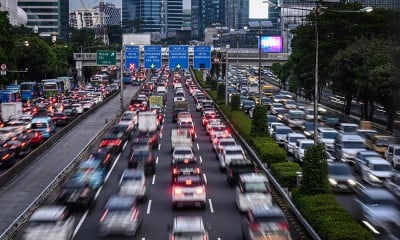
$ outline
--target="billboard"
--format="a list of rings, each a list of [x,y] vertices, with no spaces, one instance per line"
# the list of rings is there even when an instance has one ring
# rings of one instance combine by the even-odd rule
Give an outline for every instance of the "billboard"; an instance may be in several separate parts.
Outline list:
[[[283,51],[283,45],[282,36],[261,36],[261,51],[265,53],[282,53]]]
[[[249,19],[268,19],[269,17],[269,4],[263,0],[249,0]]]

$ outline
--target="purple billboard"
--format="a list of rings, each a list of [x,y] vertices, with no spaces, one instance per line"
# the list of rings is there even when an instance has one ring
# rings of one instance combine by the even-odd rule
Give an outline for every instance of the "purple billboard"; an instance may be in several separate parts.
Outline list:
[[[283,51],[282,37],[280,36],[261,36],[261,51],[265,53],[282,53]]]

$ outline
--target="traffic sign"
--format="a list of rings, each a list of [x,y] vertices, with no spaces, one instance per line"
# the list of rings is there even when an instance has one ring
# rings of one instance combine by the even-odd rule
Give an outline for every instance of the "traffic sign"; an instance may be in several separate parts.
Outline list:
[[[211,67],[211,46],[194,46],[193,65],[194,69],[210,69]]]
[[[189,61],[188,46],[181,45],[178,45],[174,46],[169,46],[169,68],[173,70],[174,69],[188,69],[189,67]]]
[[[162,64],[162,48],[163,47],[155,45],[157,46],[150,45],[152,46],[144,46],[144,68],[147,69],[157,69],[161,68]]]
[[[96,64],[99,65],[116,65],[116,53],[115,51],[105,50],[98,50],[96,53]]]
[[[4,71],[7,69],[7,65],[5,64],[1,64],[0,67],[1,70]]]
[[[125,69],[128,69],[132,71],[139,67],[140,63],[140,55],[139,46],[125,46]]]

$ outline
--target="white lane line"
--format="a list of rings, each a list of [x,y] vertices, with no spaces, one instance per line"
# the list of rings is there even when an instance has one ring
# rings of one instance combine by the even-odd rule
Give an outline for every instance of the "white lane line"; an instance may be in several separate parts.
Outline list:
[[[126,141],[123,146],[122,149],[123,151],[125,149],[128,143],[128,141]]]
[[[197,133],[195,133],[195,138],[197,138]]]
[[[141,240],[145,240],[147,238],[143,237],[142,236]]]
[[[149,214],[150,214],[151,204],[152,204],[152,200],[150,199],[148,203],[147,209],[146,213]]]
[[[219,238],[218,236],[217,240],[221,240],[220,236]]]
[[[211,199],[208,199],[210,207],[210,212],[213,213],[214,213],[214,211]]]
[[[199,156],[199,160],[201,164],[203,161],[202,156]]]
[[[152,185],[154,185],[155,184],[155,180],[156,176],[154,173],[152,180]]]
[[[158,145],[158,150],[160,150],[161,146],[161,144]]]
[[[112,166],[108,172],[105,178],[104,182],[106,182],[111,174],[115,166],[120,158],[121,154],[122,153],[119,153],[114,162]]]
[[[81,219],[77,225],[73,233],[72,239],[74,239],[79,230],[83,224],[89,212],[90,211],[86,210],[83,215]]]
[[[156,160],[156,164],[158,164],[159,158],[157,155]]]
[[[207,185],[207,178],[205,173],[203,173],[203,176],[205,184]]]
[[[199,144],[197,142],[196,146],[197,144],[197,150],[201,149],[199,148]]]

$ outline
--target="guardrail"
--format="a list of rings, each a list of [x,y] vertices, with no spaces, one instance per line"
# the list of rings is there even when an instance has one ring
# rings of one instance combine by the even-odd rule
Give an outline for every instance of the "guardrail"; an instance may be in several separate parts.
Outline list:
[[[51,147],[62,137],[77,124],[88,117],[92,113],[102,106],[117,95],[118,95],[119,91],[117,91],[103,101],[92,108],[91,108],[86,112],[80,116],[76,118],[66,126],[61,129],[35,149],[26,156],[18,161],[13,166],[8,169],[2,174],[0,176],[0,187],[6,184],[14,177],[24,170],[30,164],[37,159],[37,157]]]
[[[17,218],[0,236],[0,240],[9,240],[13,239],[14,235],[21,229],[28,220],[33,213],[47,198],[59,185],[65,181],[65,180],[74,169],[78,163],[84,159],[88,155],[88,150],[96,144],[100,139],[111,127],[119,118],[123,112],[128,107],[129,103],[126,103],[123,108],[123,109],[118,112],[115,117],[104,126],[88,143],[74,158],[40,194],[36,198]],[[110,95],[110,99],[116,96],[118,92],[111,97]],[[72,123],[67,126],[74,126]],[[137,92],[133,97],[137,96]],[[77,123],[83,120],[82,118],[80,121],[76,122]],[[53,143],[58,140],[61,136],[56,140]],[[95,112],[95,109],[91,110]],[[98,105],[100,108],[101,104]]]
[[[263,171],[265,173],[276,193],[278,198],[284,202],[280,204],[280,206],[289,210],[291,214],[296,218],[295,221],[300,224],[300,229],[295,226],[294,227],[299,239],[305,240],[311,239],[320,240],[319,236],[309,223],[303,217],[299,211],[291,200],[291,199],[285,191],[279,184],[262,162],[255,151],[253,149],[247,142],[238,132],[233,125],[225,115],[218,105],[214,101],[214,106],[216,107],[223,119],[228,124],[235,136],[250,155],[256,162],[256,163]],[[195,77],[193,77],[197,84],[200,89],[202,89]],[[205,92],[209,99],[213,99],[209,95]],[[193,70],[191,69],[192,76],[194,76]]]

